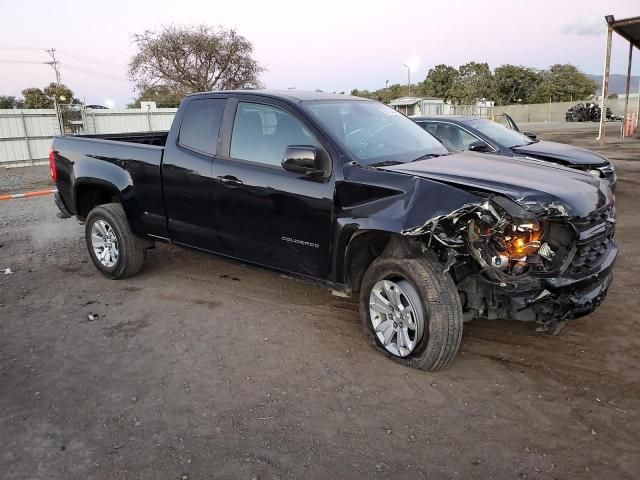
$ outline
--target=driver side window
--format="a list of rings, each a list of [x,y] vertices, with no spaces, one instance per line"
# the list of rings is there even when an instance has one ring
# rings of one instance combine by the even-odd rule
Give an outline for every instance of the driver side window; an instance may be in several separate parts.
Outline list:
[[[234,158],[272,165],[280,165],[287,147],[291,145],[306,145],[317,146],[318,142],[304,126],[294,117],[280,108],[260,104],[245,102],[239,102],[237,109],[232,134],[230,156]]]
[[[470,144],[478,141],[479,139],[457,125],[446,123],[437,123],[433,129],[433,131],[428,130],[433,134],[447,147],[463,151],[468,150]]]

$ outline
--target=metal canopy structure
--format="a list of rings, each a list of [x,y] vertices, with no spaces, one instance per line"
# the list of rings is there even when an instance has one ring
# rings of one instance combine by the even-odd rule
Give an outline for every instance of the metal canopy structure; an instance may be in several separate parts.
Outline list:
[[[416,97],[404,97],[393,100],[388,104],[391,106],[409,106],[414,105],[420,102],[422,98]]]
[[[606,131],[605,127],[606,119],[606,103],[608,92],[611,53],[612,33],[616,33],[629,42],[628,66],[627,70],[626,89],[625,93],[626,97],[623,121],[626,121],[628,112],[632,61],[633,51],[634,47],[640,50],[640,16],[620,20],[616,20],[612,14],[605,17],[607,25],[605,60],[602,91],[601,110],[599,132],[599,136],[600,144],[604,144]],[[635,117],[635,123],[637,126],[640,107],[640,90],[636,107]]]
[[[607,21],[611,20],[610,24],[614,31],[638,48],[640,48],[640,17],[636,17],[620,20],[615,20],[613,16],[606,17]]]

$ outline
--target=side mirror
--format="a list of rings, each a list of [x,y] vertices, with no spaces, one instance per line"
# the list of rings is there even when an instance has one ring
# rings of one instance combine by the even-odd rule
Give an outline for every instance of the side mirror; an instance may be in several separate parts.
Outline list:
[[[284,169],[293,172],[309,175],[322,175],[325,173],[320,164],[315,147],[311,146],[288,146],[286,150],[281,164]]]
[[[526,131],[522,133],[524,135],[532,140],[536,140],[537,139],[537,135],[535,133],[531,132],[526,132]]]
[[[482,141],[478,140],[473,142],[468,146],[468,150],[470,151],[482,153],[487,153],[493,151],[492,149],[489,145]]]

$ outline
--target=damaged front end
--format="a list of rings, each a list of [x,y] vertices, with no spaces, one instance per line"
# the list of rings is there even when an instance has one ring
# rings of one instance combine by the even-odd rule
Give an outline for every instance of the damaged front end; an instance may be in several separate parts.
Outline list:
[[[565,207],[556,201],[550,203],[515,201],[501,195],[481,194],[481,201],[466,204],[452,212],[432,218],[420,226],[402,231],[403,235],[419,239],[424,249],[434,250],[439,256],[445,270],[450,272],[458,286],[467,320],[474,318],[506,318],[539,322],[543,331],[562,321],[584,315],[594,310],[603,300],[611,280],[611,272],[617,251],[614,240],[615,209],[611,203],[593,212],[587,217],[570,217]]]

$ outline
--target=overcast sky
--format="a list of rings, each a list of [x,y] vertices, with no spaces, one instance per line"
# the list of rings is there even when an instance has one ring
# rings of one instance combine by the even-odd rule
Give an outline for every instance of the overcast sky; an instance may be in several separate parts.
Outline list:
[[[519,0],[449,0],[445,2],[415,1],[288,1],[266,0],[221,1],[173,0],[82,1],[0,0],[0,94],[16,95],[27,86],[42,87],[55,79],[51,66],[34,63],[6,63],[1,61],[44,62],[49,58],[43,49],[58,48],[63,82],[87,102],[103,104],[109,98],[122,108],[134,94],[133,87],[126,77],[126,64],[135,50],[131,42],[131,34],[171,23],[182,24],[203,23],[233,28],[254,43],[256,59],[267,69],[262,80],[270,88],[322,89],[326,91],[349,91],[354,88],[376,89],[384,86],[386,79],[391,83],[406,82],[406,70],[401,66],[410,58],[419,64],[411,79],[422,80],[430,66],[441,63],[458,66],[469,61],[488,62],[492,68],[505,63],[545,68],[554,63],[573,63],[587,73],[602,74],[605,42],[604,14],[612,14],[619,18],[640,15],[639,0],[539,0],[535,2]],[[625,73],[628,45],[618,37],[613,46],[612,73]],[[640,74],[640,52],[636,51],[634,74]]]

